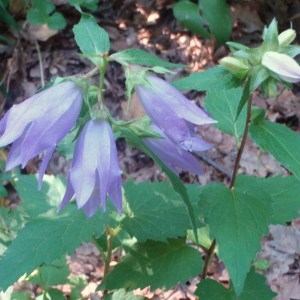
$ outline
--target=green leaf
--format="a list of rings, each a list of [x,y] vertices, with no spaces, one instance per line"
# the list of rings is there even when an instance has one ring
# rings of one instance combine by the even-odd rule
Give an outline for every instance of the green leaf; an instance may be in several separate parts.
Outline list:
[[[92,16],[88,14],[82,14],[81,18],[79,23],[73,27],[73,30],[75,37],[76,42],[84,56],[88,57],[95,65],[102,65],[102,58],[103,54],[108,52],[110,49],[110,45],[109,36],[107,32],[97,24],[96,20]]]
[[[239,297],[235,295],[234,290],[231,288],[227,289],[220,284],[213,280],[209,279],[204,280],[200,282],[197,286],[195,293],[200,299],[207,300],[252,300],[256,299],[267,300],[272,300],[276,295],[266,284],[266,279],[262,275],[258,274],[252,269],[248,275],[246,280],[244,289],[242,293]]]
[[[118,290],[104,297],[104,300],[141,300],[146,299],[145,297],[141,296],[137,296],[135,295],[131,292],[127,292],[123,289],[119,290]]]
[[[58,300],[65,300],[65,296],[63,292],[60,290],[55,288],[51,288],[44,294],[46,295],[43,295],[41,299]],[[38,300],[37,297],[36,300]]]
[[[26,221],[27,214],[25,213],[23,208],[19,206],[18,207],[12,210],[8,208],[4,207],[0,207],[0,255],[2,255],[13,240],[16,236],[18,232],[23,226],[23,225]]]
[[[299,180],[294,176],[284,176],[286,177],[279,176],[268,178],[261,178],[253,176],[245,176],[239,175],[237,179],[240,188],[249,193],[254,190],[254,192],[257,188],[264,190],[264,192],[268,194],[271,199],[273,209],[273,213],[269,213],[270,224],[280,224],[285,225],[287,221],[297,218],[299,215],[300,205],[298,196],[300,193],[300,189]],[[245,178],[240,181],[244,176]]]
[[[35,25],[42,24],[46,24],[48,20],[48,16],[49,15],[45,14],[36,8],[33,8],[29,10],[28,9],[26,18],[28,22]]]
[[[7,10],[6,8],[8,5],[9,1],[7,0],[3,0],[1,1],[0,2],[0,18],[2,22],[3,20],[6,24],[15,28],[19,27],[18,23],[15,20]]]
[[[195,276],[201,271],[202,265],[202,261],[201,256],[197,250],[187,245],[184,239],[170,239],[168,244],[156,241],[149,240],[144,243],[137,243],[131,248],[127,249],[128,253],[116,266],[111,272],[107,274],[100,286],[101,289],[106,289],[110,290],[123,288],[127,290],[132,290],[138,288],[143,288],[150,285],[152,291],[163,286],[168,289],[180,282],[180,284]]]
[[[65,191],[65,185],[63,181],[58,177],[51,176],[45,175],[44,178],[42,187],[40,191],[38,191],[38,181],[36,176],[32,175],[24,175],[20,174],[14,177],[14,184],[19,196],[22,200],[21,206],[26,212],[30,218],[34,218],[43,213],[50,211],[56,211],[59,204],[64,195]]]
[[[225,132],[235,137],[236,141],[239,142],[240,138],[243,134],[245,125],[246,115],[246,107],[244,107],[241,113],[237,119],[237,112],[240,100],[242,96],[243,91],[240,87],[235,89],[217,90],[209,90],[205,98],[205,109],[209,112],[213,119],[218,120],[218,124],[217,122],[214,126]]]
[[[242,112],[245,105],[250,99],[251,95],[250,94],[250,82],[249,78],[248,78],[243,88],[242,96],[238,105],[236,116],[236,120],[240,117],[240,113]]]
[[[276,123],[260,119],[256,119],[256,122],[250,123],[250,134],[255,143],[259,145],[262,149],[269,152],[276,160],[282,164],[288,169],[293,172],[296,177],[300,180],[300,138],[299,134],[293,131],[287,127],[283,125]]]
[[[134,49],[129,49],[112,54],[110,57],[111,58],[117,61],[122,64],[131,64],[142,65],[152,67],[158,66],[168,68],[173,68],[184,67],[184,65],[180,64],[171,63],[163,60],[158,57],[143,50],[132,48]]]
[[[58,181],[54,180],[45,182],[41,192],[37,192],[37,180],[32,176],[20,176],[16,182],[16,187],[22,197],[24,209],[29,214],[30,218],[27,222],[24,227],[10,245],[0,260],[0,289],[5,289],[16,281],[25,273],[30,274],[37,267],[43,264],[52,264],[55,259],[62,256],[67,253],[71,253],[83,242],[87,242],[91,240],[92,236],[100,236],[104,230],[104,225],[108,223],[109,219],[108,212],[104,213],[99,210],[92,219],[88,219],[82,211],[78,211],[75,204],[70,204],[59,214],[56,213],[57,203],[61,202],[61,187],[56,185]]]
[[[263,37],[263,43],[261,47],[262,47],[263,51],[277,51],[279,46],[278,33],[278,27],[276,19],[274,18],[270,24],[269,27],[265,28],[267,27],[264,28]]]
[[[191,2],[187,0],[182,1],[178,2],[173,6],[173,12],[175,17],[181,25],[193,32],[200,35],[205,38],[209,38],[210,34],[205,26],[208,27],[208,25],[204,18],[200,15],[200,11],[198,6],[194,3]]]
[[[48,27],[54,30],[61,30],[65,28],[67,24],[65,19],[63,15],[61,13],[57,12],[56,12],[50,16],[47,22]]]
[[[190,221],[183,201],[179,194],[175,192],[169,183],[164,182],[158,183],[142,182],[144,183],[134,184],[133,182],[129,182],[124,186],[125,190],[125,195],[130,207],[130,212],[121,222],[122,228],[128,232],[131,236],[135,236],[139,242],[143,242],[148,239],[160,241],[167,241],[167,238],[175,238],[178,236],[186,236],[187,230],[191,228]],[[190,199],[198,200],[195,195],[199,194],[199,189],[195,186],[189,186],[190,193],[194,192],[194,196],[190,195]]]
[[[138,148],[152,158],[162,169],[166,174],[171,182],[175,191],[180,194],[184,202],[191,223],[192,229],[197,241],[198,239],[197,229],[195,217],[194,210],[190,201],[185,185],[181,181],[179,177],[174,173],[149,149],[146,146],[138,136],[133,132],[125,127],[120,127],[119,129],[128,142],[133,146]]]
[[[266,68],[261,65],[257,65],[252,68],[252,71],[250,77],[250,88],[249,86],[250,91],[255,91],[261,84],[264,81],[269,77],[269,72]]]
[[[246,276],[250,268],[251,262],[255,257],[256,253],[260,248],[260,239],[263,234],[267,234],[270,222],[270,218],[273,214],[273,210],[271,198],[262,188],[258,187],[254,189],[244,189],[248,184],[248,177],[242,177],[238,176],[236,182],[236,186],[232,190],[221,184],[209,184],[204,187],[200,196],[199,207],[202,209],[205,223],[209,225],[211,238],[216,238],[218,245],[220,259],[223,260],[229,272],[233,286],[237,295],[242,293]]]
[[[241,80],[235,77],[226,69],[223,67],[219,66],[217,67],[213,67],[201,72],[193,73],[186,77],[175,81],[172,84],[177,88],[181,90],[187,90],[206,91],[212,89],[220,90],[234,88],[238,87],[242,84]]]
[[[225,0],[202,0],[198,2],[203,12],[203,17],[208,21],[210,30],[215,37],[219,45],[224,43],[228,41],[230,37],[231,33],[232,25],[231,16],[229,8]]]
[[[54,285],[63,284],[67,283],[68,277],[70,275],[70,271],[68,266],[66,262],[66,257],[64,254],[61,258],[57,259],[54,260],[51,264],[47,265],[42,265],[42,266],[38,268],[38,272],[35,276],[30,278],[31,283],[49,286]]]
[[[6,189],[3,185],[0,184],[0,197],[4,198],[7,197],[8,193]]]

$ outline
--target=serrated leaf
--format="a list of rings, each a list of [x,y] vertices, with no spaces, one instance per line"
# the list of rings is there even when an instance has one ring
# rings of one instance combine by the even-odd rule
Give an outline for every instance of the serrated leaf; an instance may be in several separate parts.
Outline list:
[[[44,178],[41,190],[38,192],[38,181],[36,176],[32,175],[24,175],[20,174],[14,177],[14,184],[19,196],[22,200],[21,206],[31,218],[36,217],[41,214],[51,210],[55,212],[65,192],[65,185],[63,181],[58,177],[51,176],[45,175]]]
[[[230,11],[228,6],[225,0],[202,0],[198,3],[203,12],[203,17],[208,21],[210,30],[215,37],[219,45],[225,43],[229,38],[231,34],[232,24]]]
[[[142,182],[144,183],[134,184],[133,182],[129,182],[124,186],[125,190],[125,195],[130,207],[130,214],[125,217],[121,222],[122,228],[128,232],[132,236],[136,237],[139,242],[143,242],[149,239],[165,242],[169,238],[173,238],[186,235],[186,231],[191,228],[190,221],[183,201],[179,194],[175,192],[169,183],[164,182],[158,183]],[[199,193],[197,187],[189,186],[190,194],[194,190],[198,195]],[[197,200],[195,196],[190,196],[190,199]]]
[[[211,237],[216,238],[218,245],[220,259],[223,260],[229,272],[233,286],[237,295],[242,293],[246,276],[250,269],[251,262],[255,257],[256,253],[260,248],[260,239],[263,234],[267,234],[270,222],[270,218],[273,214],[273,210],[271,198],[262,188],[256,187],[254,191],[243,188],[247,185],[247,176],[239,177],[234,188],[232,190],[221,184],[208,184],[203,188],[199,205],[203,212],[205,223],[209,225]]]
[[[300,135],[287,127],[283,125],[276,123],[264,120],[256,120],[256,122],[251,123],[249,132],[252,138],[255,142],[258,145],[264,150],[269,152],[276,160],[282,164],[288,169],[293,172],[296,177],[300,180]]]
[[[127,64],[134,64],[147,66],[151,67],[158,66],[168,68],[173,68],[184,67],[184,65],[180,64],[171,63],[167,61],[165,61],[160,58],[141,49],[137,49],[133,48],[134,49],[129,49],[112,54],[110,57],[118,61],[119,62]]]
[[[60,188],[56,180],[48,181],[44,184],[41,192],[37,192],[37,179],[33,176],[20,176],[16,182],[16,187],[23,199],[22,205],[30,217],[24,227],[18,234],[0,260],[0,289],[5,289],[16,281],[25,273],[29,274],[37,267],[43,264],[51,264],[56,258],[68,253],[70,253],[84,241],[89,242],[93,235],[99,236],[104,230],[104,225],[108,223],[108,213],[98,212],[93,218],[89,219],[85,216],[83,212],[77,210],[76,205],[72,204],[68,205],[60,215],[56,213],[57,202],[58,204],[61,200]]]
[[[88,219],[81,211],[77,211],[75,205],[69,205],[61,216],[54,215],[39,217],[27,223],[6,251],[0,261],[0,289],[6,289],[21,277],[25,273],[29,274],[37,267],[43,264],[51,264],[56,258],[68,253],[72,253],[81,243],[90,241],[93,235],[100,235],[104,228],[105,223],[105,218],[102,213],[97,213],[92,219]]]
[[[93,63],[97,65],[101,65],[102,61],[102,57],[104,53],[107,53],[110,49],[110,45],[109,36],[107,32],[97,24],[96,20],[92,16],[88,14],[82,14],[81,18],[79,23],[73,27],[73,30],[75,37],[76,42],[84,56],[88,57]]]
[[[194,210],[191,203],[187,190],[185,186],[174,172],[172,171],[149,149],[146,146],[143,142],[133,131],[129,130],[125,127],[120,127],[120,130],[128,142],[133,146],[137,147],[153,159],[162,169],[166,174],[171,182],[175,191],[180,194],[184,203],[191,223],[192,229],[197,241],[198,238],[196,222]]]
[[[263,189],[265,193],[267,193],[271,199],[273,209],[273,213],[269,213],[270,224],[280,224],[285,225],[287,221],[297,218],[299,215],[300,208],[300,204],[298,195],[300,194],[300,187],[299,180],[294,176],[284,176],[286,177],[279,176],[267,178],[261,178],[253,176],[247,176],[239,175],[237,179],[240,188],[249,193],[257,189]],[[246,176],[248,178],[241,179]]]
[[[67,283],[68,276],[70,275],[70,271],[68,266],[66,262],[66,257],[64,254],[62,257],[54,260],[51,264],[47,265],[43,265],[39,268],[37,273],[35,276],[30,278],[30,282],[36,284],[44,285],[49,286],[54,285],[63,284]]]
[[[186,77],[180,79],[173,82],[172,83],[175,87],[181,90],[187,90],[206,91],[212,89],[220,90],[234,88],[238,87],[242,84],[241,80],[235,77],[227,70],[223,67],[219,66],[217,67],[210,68],[202,72],[193,73]]]
[[[210,34],[205,26],[208,27],[208,25],[204,18],[200,15],[200,11],[198,6],[194,3],[190,1],[186,0],[178,2],[173,6],[173,12],[175,17],[181,25],[185,27],[191,31],[205,38],[209,38]]]
[[[237,143],[240,139],[243,134],[245,126],[246,116],[246,107],[243,108],[238,118],[237,117],[237,113],[240,101],[242,96],[243,91],[240,87],[235,89],[217,90],[209,90],[205,98],[205,108],[210,114],[212,118],[219,122],[214,125],[221,130],[235,137]]]
[[[236,296],[232,288],[227,289],[220,284],[213,280],[209,279],[204,280],[199,283],[195,292],[195,295],[199,296],[200,299],[207,300],[252,300],[256,299],[267,300],[272,300],[276,295],[266,284],[266,279],[262,275],[258,274],[252,269],[248,275],[245,284],[244,290],[240,296]]]
[[[201,256],[197,250],[187,245],[184,239],[170,239],[168,244],[156,241],[149,240],[144,243],[137,243],[131,248],[127,249],[128,253],[116,266],[111,272],[107,274],[100,286],[101,289],[106,289],[110,290],[124,288],[128,290],[150,286],[152,290],[162,287],[168,289],[180,282],[181,283],[197,275],[201,271],[202,265],[202,261]]]

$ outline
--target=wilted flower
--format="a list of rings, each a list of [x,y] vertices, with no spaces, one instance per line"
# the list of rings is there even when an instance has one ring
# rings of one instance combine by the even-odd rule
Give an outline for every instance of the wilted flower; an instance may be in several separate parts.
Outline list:
[[[99,119],[95,120],[91,120],[85,124],[76,142],[72,165],[68,175],[67,189],[63,199],[59,207],[59,210],[65,207],[75,194],[75,196],[78,208],[82,208],[87,216],[91,217],[97,210],[100,205],[105,211],[106,205],[106,198],[108,194],[117,211],[121,212],[122,208],[121,171],[118,164],[118,157],[113,132],[108,122],[104,119]]]
[[[135,87],[138,97],[142,104],[145,110],[152,120],[154,124],[158,126],[168,138],[184,150],[193,151],[201,151],[203,146],[202,141],[196,138],[192,137],[190,130],[190,124],[203,125],[217,122],[212,119],[201,109],[194,103],[189,100],[175,88],[165,81],[153,75],[147,75],[146,79],[151,86],[137,85]]]
[[[162,138],[144,138],[143,141],[149,149],[157,155],[159,159],[163,161],[168,167],[176,173],[178,169],[180,169],[195,174],[199,175],[203,173],[199,160],[192,155],[191,152],[181,148],[173,142],[159,130],[156,126],[152,125],[152,129],[161,135]],[[211,145],[203,140],[199,138],[199,144],[202,143],[202,149],[197,151],[204,151],[210,149]]]
[[[83,100],[83,96],[81,90],[72,82],[64,82],[51,87],[31,97],[22,103],[12,106],[0,122],[0,147],[13,143],[8,158],[5,170],[9,170],[19,165],[25,166],[30,159],[45,151],[46,152],[42,160],[39,172],[39,188],[41,185],[43,176],[48,163],[56,146],[66,135],[71,129],[75,123],[79,115]]]
[[[294,83],[300,81],[300,67],[296,61],[291,57],[285,54],[279,53],[272,51],[268,51],[263,55],[262,60],[262,65],[279,76],[282,79],[287,82]]]

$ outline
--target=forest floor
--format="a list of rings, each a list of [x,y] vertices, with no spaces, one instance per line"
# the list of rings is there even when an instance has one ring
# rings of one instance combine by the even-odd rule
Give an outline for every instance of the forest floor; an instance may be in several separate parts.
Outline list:
[[[224,46],[216,48],[213,40],[205,40],[183,28],[174,18],[172,8],[174,1],[162,0],[138,1],[127,0],[123,1],[118,0],[112,1],[103,1],[94,15],[104,29],[108,31],[111,41],[111,51],[115,52],[130,48],[140,48],[171,62],[184,64],[188,67],[168,76],[165,80],[172,81],[193,72],[197,72],[216,65],[219,59],[228,54],[228,48]],[[78,22],[80,17],[76,10],[65,4],[66,1],[53,1],[59,4],[57,8],[67,19],[68,25],[63,31],[55,32],[43,26],[33,26],[25,22],[23,11],[16,12],[16,18],[23,28],[23,32],[7,32],[7,29],[0,27],[0,34],[6,35],[16,43],[14,47],[0,47],[0,69],[1,79],[7,91],[6,97],[0,95],[0,111],[5,112],[12,104],[22,102],[53,77],[87,73],[93,67],[89,61],[80,56],[73,37],[72,26]],[[270,235],[262,240],[262,250],[257,257],[268,259],[270,266],[265,273],[268,283],[274,291],[279,293],[276,300],[300,299],[300,286],[299,282],[300,268],[300,220],[293,220],[288,227],[270,226]],[[274,7],[268,11],[259,5],[259,1],[231,1],[231,10],[233,22],[232,40],[250,46],[255,46],[260,42],[263,28],[275,16],[279,16],[279,24],[282,30],[288,28],[293,15],[289,11],[289,1],[281,1],[282,7]],[[202,185],[212,181],[221,182],[228,182],[237,152],[233,138],[221,132],[213,126],[204,126],[198,129],[204,139],[214,145],[213,149],[204,153],[201,158],[205,172],[203,176],[192,176],[182,173],[181,178],[187,182],[197,182]],[[83,299],[101,299],[101,293],[95,290],[103,275],[103,264],[99,251],[91,244],[84,244],[69,257],[68,261],[72,275],[81,275],[89,282],[82,292]],[[258,93],[254,95],[254,104],[267,109],[267,119],[287,124],[296,131],[300,131],[300,86],[294,86],[293,90],[283,90],[276,99],[265,99]],[[111,63],[107,71],[105,97],[111,99],[109,104],[112,115],[122,118],[133,118],[139,116],[144,112],[132,98],[131,110],[127,113],[123,70],[117,63]],[[164,180],[164,176],[151,159],[136,149],[129,148],[124,142],[119,141],[118,146],[121,169],[138,183],[144,180]],[[287,173],[271,156],[260,150],[249,138],[241,161],[240,172],[264,177]],[[135,292],[149,299],[197,299],[193,295],[195,284],[199,282],[199,278],[195,278],[183,285],[178,285],[169,291],[159,290],[152,292],[148,288]],[[211,277],[227,285],[229,278],[223,264],[215,258],[208,271]],[[47,171],[51,174],[66,173],[69,163],[57,154],[53,158]],[[203,106],[204,93],[190,91],[187,96]],[[35,173],[37,169],[37,161],[33,160],[26,168],[27,173]],[[64,284],[61,289],[68,295],[70,287]],[[113,263],[120,258],[116,253]],[[299,23],[295,22],[294,29],[299,28]]]

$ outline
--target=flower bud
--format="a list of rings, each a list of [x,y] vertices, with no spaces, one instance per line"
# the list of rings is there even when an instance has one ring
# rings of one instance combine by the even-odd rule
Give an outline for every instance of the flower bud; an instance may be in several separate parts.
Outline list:
[[[285,46],[291,44],[294,40],[296,38],[296,34],[295,30],[291,29],[287,29],[280,34],[278,36],[279,45],[281,46]]]
[[[287,82],[294,83],[300,81],[300,67],[296,61],[291,57],[285,54],[279,53],[272,51],[268,51],[263,55],[262,60],[262,65],[279,76],[281,79]]]
[[[221,65],[227,69],[235,76],[242,79],[243,78],[248,74],[249,68],[247,65],[240,60],[236,58],[228,56],[226,57],[225,57],[219,61],[220,65]]]

